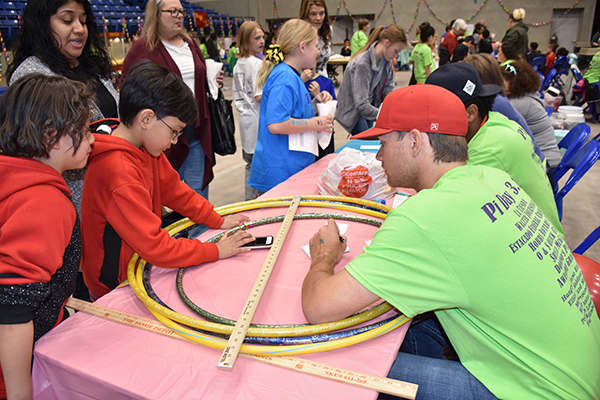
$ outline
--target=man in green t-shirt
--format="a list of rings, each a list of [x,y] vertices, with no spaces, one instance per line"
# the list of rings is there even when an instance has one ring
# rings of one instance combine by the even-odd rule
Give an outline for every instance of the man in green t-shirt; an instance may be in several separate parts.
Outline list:
[[[534,201],[551,223],[560,233],[564,233],[558,214],[552,188],[542,162],[535,152],[532,139],[516,122],[509,120],[500,113],[491,111],[494,100],[501,88],[495,85],[483,85],[477,71],[472,65],[465,63],[450,63],[439,68],[427,78],[426,83],[440,86],[452,92],[462,100],[466,110],[469,127],[466,137],[469,151],[469,164],[485,165],[500,169],[512,176],[516,181]]]
[[[368,39],[366,33],[369,29],[369,20],[365,18],[361,18],[358,23],[358,31],[352,36],[351,43],[351,55],[353,55],[357,52],[367,43]]]
[[[388,376],[419,385],[418,395],[428,399],[600,399],[600,321],[584,279],[560,233],[513,178],[497,168],[467,163],[468,151],[465,136],[469,130],[463,103],[445,88],[426,84],[406,87],[392,92],[384,101],[374,128],[353,137],[361,139],[380,138],[382,146],[377,155],[387,175],[390,186],[415,188],[417,194],[389,213],[368,247],[336,274],[333,267],[343,256],[348,238],[340,240],[337,226],[332,219],[310,239],[311,266],[302,287],[302,307],[307,320],[312,323],[326,323],[347,317],[383,298],[410,318],[433,311],[440,325],[413,322],[407,335],[423,326],[437,330],[430,336],[455,350],[459,361],[444,360],[438,349],[441,344],[425,344],[411,353],[400,352]],[[422,354],[439,353],[436,358]]]

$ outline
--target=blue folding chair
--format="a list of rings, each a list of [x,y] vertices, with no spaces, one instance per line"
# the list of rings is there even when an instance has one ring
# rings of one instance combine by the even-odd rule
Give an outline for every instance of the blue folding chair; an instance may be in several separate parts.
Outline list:
[[[544,72],[544,68],[546,63],[546,59],[544,56],[540,56],[532,59],[531,64],[535,71],[542,72]]]
[[[574,253],[583,255],[600,237],[600,226],[597,228],[585,238],[582,242],[573,252]]]
[[[550,84],[560,89],[564,84],[562,77],[567,75],[569,70],[569,57],[565,56],[561,56],[556,59],[554,64],[552,65],[551,69],[555,69],[556,73],[552,79],[551,78]]]
[[[551,69],[546,76],[541,82],[539,92],[542,98],[543,98],[543,91],[547,89],[550,85],[552,81],[557,73],[557,69]]]
[[[567,161],[563,167],[554,174],[555,181],[558,182],[570,169],[574,169],[564,186],[556,192],[555,197],[559,218],[559,220],[562,220],[562,206],[564,197],[575,185],[583,176],[595,163],[600,157],[600,141],[592,140],[582,147],[571,159]]]
[[[577,152],[585,143],[589,138],[591,131],[590,126],[585,123],[579,123],[574,127],[562,138],[558,144],[558,147],[562,149],[566,149],[566,151],[558,165],[553,169],[552,174],[556,177],[556,173],[565,166],[565,165]]]
[[[578,68],[574,66],[572,66],[571,69],[571,71],[577,82],[578,82],[583,78]]]

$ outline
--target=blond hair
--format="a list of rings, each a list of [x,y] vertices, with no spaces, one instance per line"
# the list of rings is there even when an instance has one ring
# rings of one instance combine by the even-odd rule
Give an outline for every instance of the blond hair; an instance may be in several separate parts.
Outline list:
[[[510,18],[517,22],[520,21],[521,21],[525,18],[526,12],[523,8],[517,8],[519,9],[515,9],[510,15]]]
[[[240,52],[240,57],[249,57],[251,54],[251,46],[250,42],[255,30],[258,28],[264,32],[263,28],[258,22],[252,21],[245,21],[239,28],[237,36],[237,40]]]
[[[159,36],[159,27],[161,10],[162,10],[161,4],[165,4],[161,1],[158,6],[155,0],[148,0],[145,10],[145,20],[142,31],[142,36],[146,38],[146,44],[149,50],[153,51],[161,40]],[[180,35],[184,40],[190,40],[190,37],[183,26]]]
[[[407,42],[406,35],[404,29],[398,25],[393,24],[386,27],[385,26],[381,26],[375,29],[370,35],[366,44],[351,57],[353,58],[360,54],[369,49],[371,45],[375,42],[379,42],[388,39],[391,45],[400,42],[406,44]]]
[[[278,36],[277,43],[284,56],[291,53],[303,42],[307,44],[313,41],[317,36],[317,31],[312,25],[305,21],[300,19],[290,19],[282,27]],[[257,81],[257,87],[263,87],[268,77],[275,66],[275,64],[266,57],[265,57],[260,68]]]

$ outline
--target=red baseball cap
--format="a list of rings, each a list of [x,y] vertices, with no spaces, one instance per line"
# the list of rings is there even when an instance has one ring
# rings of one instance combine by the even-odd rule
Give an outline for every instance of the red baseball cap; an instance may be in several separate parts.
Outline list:
[[[407,132],[413,129],[429,133],[437,133],[460,136],[465,136],[469,128],[464,105],[460,98],[448,90],[436,85],[424,84],[418,84],[394,90],[387,95],[382,105],[374,127],[351,137],[354,139],[375,139],[379,136],[395,131],[402,131]]]

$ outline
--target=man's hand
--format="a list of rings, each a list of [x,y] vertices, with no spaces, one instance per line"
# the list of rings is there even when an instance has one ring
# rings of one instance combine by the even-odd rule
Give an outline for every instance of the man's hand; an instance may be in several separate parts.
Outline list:
[[[246,248],[239,247],[254,240],[254,237],[249,233],[245,231],[238,231],[228,238],[226,231],[222,238],[217,242],[217,246],[219,251],[219,259],[228,258],[242,252],[248,252],[252,249]]]
[[[329,219],[326,225],[320,228],[309,241],[310,247],[310,254],[313,261],[313,264],[320,259],[330,258],[334,264],[340,260],[347,246],[346,243],[346,237],[340,235],[337,225],[333,219]]]
[[[224,221],[220,227],[220,229],[229,229],[239,225],[250,220],[249,217],[243,214],[234,214],[224,217]]]

